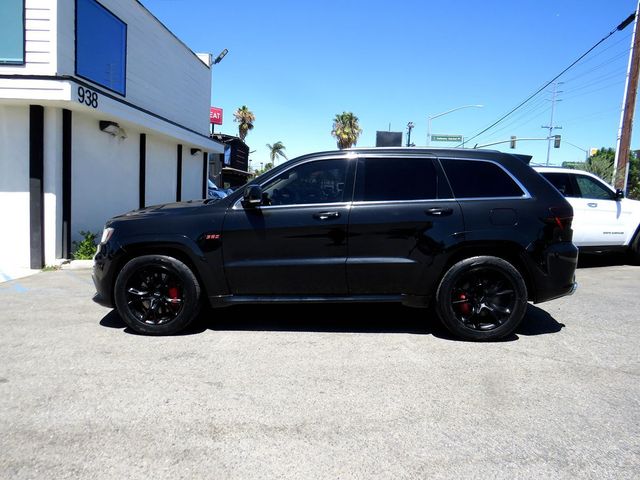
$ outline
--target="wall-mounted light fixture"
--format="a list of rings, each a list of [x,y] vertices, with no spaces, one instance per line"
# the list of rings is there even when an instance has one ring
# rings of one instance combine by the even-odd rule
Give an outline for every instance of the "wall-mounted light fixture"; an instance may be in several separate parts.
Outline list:
[[[190,149],[191,155],[197,155],[195,154],[200,153],[203,151],[199,148],[192,148]]]
[[[220,63],[221,60],[227,55],[228,51],[229,50],[225,48],[216,58],[213,62],[214,65]]]
[[[111,135],[115,136],[119,136],[122,138],[127,138],[126,132],[120,126],[118,123],[111,121],[99,120],[99,126],[100,130]]]

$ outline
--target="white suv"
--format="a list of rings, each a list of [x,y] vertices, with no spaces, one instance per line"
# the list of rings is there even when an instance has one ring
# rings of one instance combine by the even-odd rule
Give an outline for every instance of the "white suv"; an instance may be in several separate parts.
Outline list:
[[[574,231],[573,241],[582,250],[600,251],[605,250],[629,250],[635,262],[640,261],[640,234],[639,230],[640,220],[640,201],[625,199],[621,191],[617,191],[595,175],[579,170],[554,167],[532,167],[537,171],[558,189],[567,199],[574,209],[574,217],[572,227]]]

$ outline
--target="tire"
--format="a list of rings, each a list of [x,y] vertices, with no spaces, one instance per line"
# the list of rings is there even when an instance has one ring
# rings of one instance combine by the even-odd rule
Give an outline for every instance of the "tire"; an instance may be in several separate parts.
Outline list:
[[[640,265],[640,227],[636,232],[632,241],[630,245],[628,254],[630,263],[633,265]]]
[[[453,265],[444,275],[437,289],[435,307],[439,318],[450,332],[461,339],[476,341],[488,341],[503,338],[513,333],[524,317],[527,306],[527,288],[522,276],[510,263],[501,258],[490,256],[478,256],[465,259]]]
[[[116,307],[125,323],[136,332],[151,335],[172,335],[184,329],[197,317],[200,305],[200,287],[196,277],[188,266],[173,257],[161,255],[145,255],[130,260],[119,273],[115,285],[114,294]]]

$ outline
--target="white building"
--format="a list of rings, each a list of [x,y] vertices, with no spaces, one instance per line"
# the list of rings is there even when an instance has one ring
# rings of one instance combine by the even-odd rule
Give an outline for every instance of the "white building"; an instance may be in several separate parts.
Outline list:
[[[209,116],[211,77],[211,55],[195,54],[136,0],[0,0],[0,222],[0,274],[4,268],[38,268],[69,256],[81,230],[100,233],[105,220],[117,214],[148,205],[205,197],[209,153],[223,153],[223,146],[209,138]]]

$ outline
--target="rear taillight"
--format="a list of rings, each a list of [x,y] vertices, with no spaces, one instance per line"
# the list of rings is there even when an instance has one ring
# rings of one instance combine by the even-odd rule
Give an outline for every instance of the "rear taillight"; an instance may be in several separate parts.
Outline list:
[[[549,207],[549,215],[543,220],[551,227],[550,231],[553,241],[572,241],[572,233],[571,226],[573,218],[573,209],[569,206],[562,206],[558,207]]]
[[[557,226],[562,229],[567,229],[571,227],[573,216],[573,209],[570,207],[566,207],[550,207],[549,209],[550,217]]]

